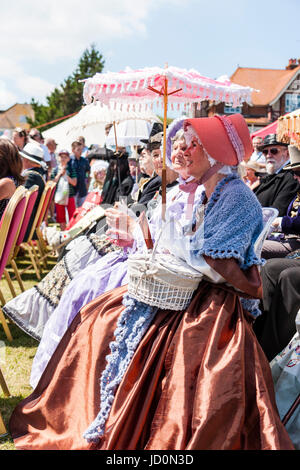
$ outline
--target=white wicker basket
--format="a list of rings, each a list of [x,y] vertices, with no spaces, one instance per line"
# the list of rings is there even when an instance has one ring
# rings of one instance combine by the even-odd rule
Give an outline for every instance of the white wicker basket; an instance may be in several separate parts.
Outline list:
[[[201,273],[191,268],[188,264],[168,253],[157,253],[157,246],[160,236],[158,239],[153,250],[145,254],[136,253],[128,256],[128,292],[130,296],[149,305],[158,307],[163,309],[180,310],[186,309],[192,298],[194,292],[197,288],[202,277]]]

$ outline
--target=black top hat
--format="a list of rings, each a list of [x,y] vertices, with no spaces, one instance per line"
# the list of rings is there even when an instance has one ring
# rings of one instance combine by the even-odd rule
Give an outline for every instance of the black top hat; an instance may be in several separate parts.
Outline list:
[[[142,145],[138,147],[137,150],[138,155],[142,154],[140,153],[147,147],[144,145]]]
[[[163,132],[163,124],[158,122],[154,122],[149,136],[149,139],[141,139],[141,142],[148,144],[152,137],[161,132]]]
[[[288,145],[288,144],[281,142],[277,140],[277,135],[275,134],[269,134],[265,136],[262,142],[258,148],[259,151],[261,151],[265,148],[269,146],[279,145],[282,146],[287,147]]]

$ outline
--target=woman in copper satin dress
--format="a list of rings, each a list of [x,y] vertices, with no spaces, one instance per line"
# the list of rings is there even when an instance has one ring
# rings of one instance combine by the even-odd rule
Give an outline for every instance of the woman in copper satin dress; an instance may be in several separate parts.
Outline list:
[[[253,152],[247,125],[241,115],[234,116],[192,119],[183,122],[188,147],[184,154],[190,174],[206,187],[202,202],[194,216],[193,232],[189,236],[190,250],[183,250],[180,239],[169,244],[169,249],[201,273],[203,277],[188,307],[181,311],[159,308],[154,309],[127,299],[127,285],[107,292],[84,307],[77,315],[59,344],[33,393],[16,407],[10,421],[10,430],[18,449],[41,450],[268,450],[293,450],[293,445],[279,417],[275,402],[272,378],[269,364],[252,331],[252,324],[257,314],[257,301],[262,295],[259,267],[261,261],[253,246],[263,228],[261,207],[253,194],[235,172],[237,164]],[[116,340],[124,311],[128,310],[132,317],[139,314],[139,310],[153,314],[122,373],[112,399],[107,401],[104,427],[97,422],[99,411],[103,406],[99,390],[110,385],[110,376],[105,374],[110,358],[120,359],[115,354]],[[93,422],[97,423],[91,433],[87,432]]]

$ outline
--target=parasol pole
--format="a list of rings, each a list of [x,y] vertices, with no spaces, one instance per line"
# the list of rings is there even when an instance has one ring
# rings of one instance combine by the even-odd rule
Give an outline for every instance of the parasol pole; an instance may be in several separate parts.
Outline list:
[[[136,183],[138,183],[138,151],[137,153],[138,145],[136,144],[135,143],[134,147],[136,162]],[[134,120],[135,136],[135,142],[137,142],[137,136],[136,123],[136,119]]]
[[[138,147],[136,144],[134,147],[136,162],[136,183],[138,183],[138,168],[139,170],[138,166],[139,168],[138,152],[137,151]]]
[[[115,121],[113,121],[114,133],[115,138],[116,152],[118,152],[117,138],[116,131],[116,125]]]
[[[166,221],[165,220],[166,204],[166,140],[167,118],[168,96],[176,93],[182,90],[182,88],[177,89],[169,93],[168,92],[168,80],[165,75],[164,82],[164,88],[163,92],[152,87],[153,86],[148,86],[147,88],[163,97],[164,103],[164,110],[163,133],[163,157],[162,180],[162,220]],[[168,64],[166,63],[164,68],[168,68]]]
[[[164,93],[163,97],[164,101],[164,110],[163,133],[163,157],[162,180],[162,220],[165,221],[166,205],[166,137],[167,121],[167,117],[168,95],[168,81],[167,77],[165,77],[164,86]]]
[[[121,191],[121,181],[120,168],[120,164],[119,159],[117,154],[118,152],[117,136],[116,131],[116,124],[114,120],[113,123],[114,131],[115,141],[116,149],[117,167],[118,181],[120,193],[122,196]]]

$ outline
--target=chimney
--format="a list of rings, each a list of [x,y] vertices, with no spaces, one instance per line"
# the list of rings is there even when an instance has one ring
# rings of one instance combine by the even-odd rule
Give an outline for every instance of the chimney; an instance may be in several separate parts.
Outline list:
[[[297,59],[290,58],[287,67],[286,65],[286,70],[291,70],[297,67],[298,67],[299,63],[299,59],[297,63]]]

